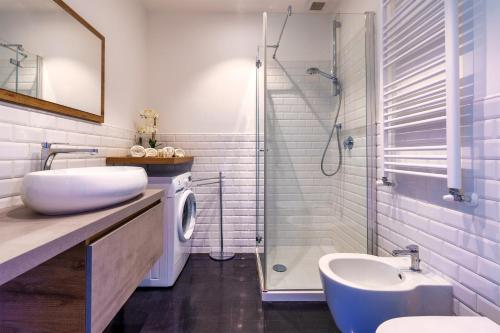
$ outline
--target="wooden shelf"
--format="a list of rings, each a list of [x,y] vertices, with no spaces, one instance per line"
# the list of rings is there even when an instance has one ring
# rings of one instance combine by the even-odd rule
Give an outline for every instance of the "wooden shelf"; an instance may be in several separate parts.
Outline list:
[[[125,157],[106,157],[106,165],[175,165],[193,163],[194,157],[190,156],[182,157],[173,157],[169,158],[155,157],[132,157],[129,156]]]

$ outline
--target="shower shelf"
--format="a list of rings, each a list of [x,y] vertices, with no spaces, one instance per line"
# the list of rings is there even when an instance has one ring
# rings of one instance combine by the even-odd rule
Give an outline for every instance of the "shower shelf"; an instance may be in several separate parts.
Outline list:
[[[442,197],[448,201],[464,201],[474,204],[474,195],[463,195],[462,187],[460,121],[459,34],[458,10],[456,0],[416,1],[399,2],[394,0],[383,1],[382,19],[383,23],[382,41],[383,57],[381,68],[383,75],[383,93],[382,106],[383,114],[381,135],[383,139],[382,174],[379,184],[391,186],[395,183],[389,180],[389,175],[410,175],[429,178],[446,179],[449,194]]]

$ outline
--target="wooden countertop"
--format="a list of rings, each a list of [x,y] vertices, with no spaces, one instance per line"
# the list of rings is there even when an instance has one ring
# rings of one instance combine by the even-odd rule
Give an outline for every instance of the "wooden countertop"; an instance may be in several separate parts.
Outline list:
[[[6,209],[0,211],[0,285],[35,267],[49,259],[67,250],[112,226],[126,219],[135,213],[153,204],[163,197],[164,191],[157,189],[147,189],[139,197],[111,207],[95,211],[71,215],[55,216],[48,216],[39,214],[24,206],[19,206]]]
[[[127,156],[129,157],[106,157],[106,165],[145,165],[149,164],[158,165],[175,165],[191,163],[194,161],[194,157],[190,156],[182,157],[172,157],[168,158],[162,157],[133,157]]]

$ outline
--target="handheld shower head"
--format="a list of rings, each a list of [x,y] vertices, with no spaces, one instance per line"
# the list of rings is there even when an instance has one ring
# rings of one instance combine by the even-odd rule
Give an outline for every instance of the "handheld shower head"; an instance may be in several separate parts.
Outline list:
[[[306,70],[306,72],[307,74],[312,75],[318,74],[328,79],[334,81],[332,82],[337,83],[338,80],[337,77],[331,74],[329,74],[323,71],[316,67],[311,67]]]
[[[308,68],[306,71],[306,73],[310,75],[317,74],[319,71],[319,69],[315,67],[310,67],[312,68]]]
[[[288,16],[291,16],[292,14],[292,7],[290,4],[287,9]]]

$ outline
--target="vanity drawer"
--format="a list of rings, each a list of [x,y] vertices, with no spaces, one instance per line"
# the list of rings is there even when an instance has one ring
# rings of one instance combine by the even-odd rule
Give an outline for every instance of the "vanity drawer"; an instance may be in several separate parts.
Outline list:
[[[163,253],[163,203],[159,203],[101,238],[89,244],[86,249],[87,265],[86,329],[87,332],[102,332],[115,315],[134,291],[147,273]]]

